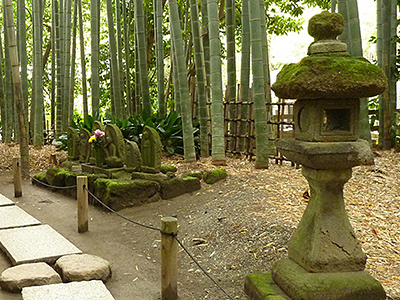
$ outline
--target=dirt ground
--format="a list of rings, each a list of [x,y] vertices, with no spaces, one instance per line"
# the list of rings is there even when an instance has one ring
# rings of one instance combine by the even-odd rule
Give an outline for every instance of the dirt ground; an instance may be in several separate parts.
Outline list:
[[[229,158],[227,167],[228,178],[213,185],[202,184],[202,189],[194,193],[137,207],[129,208],[119,211],[125,216],[139,222],[158,227],[162,216],[177,216],[179,225],[178,237],[200,263],[219,283],[229,294],[238,299],[248,299],[243,290],[244,276],[253,272],[267,272],[275,261],[287,255],[287,244],[308,202],[304,194],[309,188],[300,170],[293,167],[288,163],[277,165],[272,161],[268,170],[255,170],[252,163],[245,160]],[[134,225],[118,216],[90,206],[90,231],[81,235],[77,231],[76,200],[45,189],[33,186],[28,179],[23,182],[23,197],[14,199],[12,177],[9,166],[4,166],[0,175],[0,192],[14,201],[22,208],[45,224],[49,224],[84,252],[100,256],[112,263],[113,276],[106,284],[116,300],[134,299],[149,300],[160,299],[160,233]],[[354,229],[368,257],[366,270],[381,282],[391,299],[400,299],[400,175],[400,154],[390,151],[377,153],[375,165],[353,168],[353,177],[345,187],[346,206]],[[184,251],[180,250],[178,287],[180,299],[190,300],[209,299],[228,299],[197,267]],[[180,173],[189,170],[205,170],[213,167],[209,159],[187,164],[177,158],[163,161],[177,166]],[[0,300],[21,300],[20,294],[12,295],[0,290]],[[10,265],[6,257],[0,253],[0,273]],[[44,162],[37,163],[42,167]]]

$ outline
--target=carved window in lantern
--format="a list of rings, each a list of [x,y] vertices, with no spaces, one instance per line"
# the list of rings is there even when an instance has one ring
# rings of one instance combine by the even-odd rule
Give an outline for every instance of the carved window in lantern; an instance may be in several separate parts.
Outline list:
[[[323,132],[342,131],[348,132],[351,131],[351,123],[352,121],[351,110],[346,108],[341,108],[339,109],[324,109],[324,114],[323,119],[322,130]]]

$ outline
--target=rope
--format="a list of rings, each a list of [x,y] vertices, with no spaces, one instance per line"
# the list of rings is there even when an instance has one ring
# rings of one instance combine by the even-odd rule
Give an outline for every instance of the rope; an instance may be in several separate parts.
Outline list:
[[[189,257],[191,258],[198,267],[214,284],[230,299],[235,300],[235,298],[234,298],[230,295],[228,293],[211,275],[204,269],[194,257],[182,243],[176,236],[175,238],[176,240]]]
[[[175,236],[175,234],[170,233],[162,232],[161,229],[148,225],[137,222],[129,218],[122,215],[104,203],[94,195],[91,191],[87,189],[85,185],[82,187],[87,191],[90,196],[94,198],[97,202],[110,211],[120,217],[127,221],[139,226],[149,229],[161,232],[162,234],[170,235]]]
[[[127,221],[139,226],[149,229],[154,230],[166,235],[173,236],[178,243],[186,253],[194,262],[203,273],[231,300],[236,300],[232,296],[228,294],[226,290],[213,278],[211,276],[199,263],[183,244],[178,238],[176,234],[172,233],[168,233],[164,232],[160,229],[152,226],[143,224],[135,221],[129,218],[124,216],[113,209],[104,203],[99,199],[84,185],[83,188],[87,191],[90,196],[94,198],[97,202],[110,211],[120,217]]]
[[[62,187],[58,186],[54,186],[43,182],[37,179],[32,176],[17,163],[17,165],[22,171],[25,174],[30,178],[36,182],[44,186],[55,189],[68,189],[77,188],[77,185],[68,186]]]

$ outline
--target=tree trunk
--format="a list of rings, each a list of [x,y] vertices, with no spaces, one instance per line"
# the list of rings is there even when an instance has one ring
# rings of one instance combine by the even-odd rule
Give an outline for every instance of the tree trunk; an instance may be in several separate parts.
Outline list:
[[[189,91],[186,78],[187,74],[185,59],[184,47],[183,43],[179,17],[178,6],[176,0],[169,0],[170,29],[172,34],[173,49],[176,54],[176,67],[179,83],[179,91],[181,100],[183,140],[184,148],[184,157],[186,162],[195,161],[196,159],[194,143],[191,107],[190,102]]]
[[[63,108],[62,117],[63,115],[62,124],[62,128],[63,132],[66,132],[68,128],[70,115],[69,114],[70,102],[73,100],[70,97],[70,81],[71,73],[70,75],[71,65],[71,17],[72,13],[71,10],[72,4],[72,0],[65,0],[64,5],[65,3],[64,12],[64,36],[63,49],[64,55],[63,59],[64,63],[63,62],[64,67],[63,69],[64,73],[63,92],[63,105],[62,110]]]
[[[100,44],[100,0],[90,0],[91,31],[91,92],[92,110],[92,114],[95,119],[99,119],[100,92],[99,79],[99,62],[100,54],[99,50]]]
[[[24,105],[25,112],[24,113],[26,119],[24,123],[28,124],[28,87],[29,85],[28,80],[28,76],[27,72],[28,68],[27,52],[26,43],[26,15],[25,0],[18,0],[17,4],[18,6],[18,44],[19,56],[21,67],[21,77],[23,93]]]
[[[24,109],[21,78],[19,70],[20,66],[18,56],[18,51],[16,42],[13,13],[12,2],[11,0],[2,0],[5,2],[6,14],[6,25],[7,33],[9,44],[8,43],[10,54],[11,66],[11,70],[13,78],[14,94],[18,114],[19,130],[20,130],[19,135],[20,152],[21,160],[21,167],[29,173],[29,147],[27,129],[25,122]]]
[[[80,51],[81,64],[82,82],[82,90],[83,104],[83,108],[84,118],[86,118],[88,114],[87,84],[86,69],[85,51],[84,44],[83,20],[82,13],[82,0],[77,0],[78,4],[78,17],[79,29]]]
[[[125,44],[124,42],[125,50],[125,69],[126,91],[126,98],[128,117],[132,115],[133,115],[134,111],[133,106],[131,88],[130,63],[130,37],[131,11],[130,9],[126,10],[126,0],[123,0],[123,11],[122,9],[124,28],[124,36]],[[129,1],[129,9],[130,7],[131,1],[130,3]],[[129,17],[128,15],[129,12]]]
[[[78,1],[74,1],[74,9],[73,18],[72,33],[71,64],[70,76],[69,91],[69,101],[68,116],[68,120],[72,120],[74,116],[74,103],[75,81],[75,73],[76,61],[75,63],[76,57],[76,44],[77,22],[77,7]],[[69,126],[69,124],[66,125]]]
[[[62,132],[62,74],[62,53],[61,49],[62,45],[61,32],[61,19],[60,8],[57,1],[55,1],[55,21],[56,27],[55,40],[56,62],[57,60],[56,69],[56,81],[57,85],[56,102],[56,137],[60,136]],[[61,0],[60,3],[61,5]]]
[[[227,34],[226,32],[227,54],[227,79],[228,91],[227,93],[228,97],[227,101],[229,104],[229,118],[232,120],[236,118],[236,104],[235,106],[236,98],[236,59],[235,52],[236,54],[235,45],[235,0],[226,0],[226,26]],[[231,135],[229,139],[229,150],[235,150],[235,140],[234,135],[236,135],[236,121],[231,121],[229,125],[229,130]]]
[[[217,0],[208,0],[207,4],[208,12],[208,23],[210,42],[210,74],[211,96],[211,107],[212,129],[212,159],[215,164],[226,164],[224,133],[223,95],[222,90],[221,52],[221,44],[219,36],[219,30],[218,9]]]
[[[249,81],[250,79],[250,31],[249,8],[249,0],[242,0],[242,51],[241,62],[240,95],[240,101],[241,103],[250,101],[249,97],[250,85]],[[249,105],[245,105],[241,104],[241,118],[239,130],[240,135],[239,144],[239,151],[244,151],[245,149],[246,139],[243,137],[246,136],[248,124],[245,120],[247,119],[248,113]]]
[[[201,157],[209,157],[208,129],[207,110],[207,105],[206,84],[205,80],[206,76],[205,73],[204,54],[202,41],[201,36],[201,30],[199,21],[198,6],[196,0],[190,0],[191,8],[191,19],[192,33],[194,48],[194,55],[196,72],[197,82],[198,105],[200,128],[200,137]]]
[[[145,17],[143,5],[143,0],[135,0],[135,18],[137,34],[136,33],[137,41],[138,66],[140,78],[140,87],[142,99],[142,106],[145,111],[150,115],[152,114],[152,108],[150,96],[148,77],[147,64],[147,48],[145,27]]]
[[[42,45],[41,22],[42,24],[41,11],[40,0],[33,0],[32,4],[33,16],[33,39],[34,43],[33,68],[33,83],[34,90],[32,93],[32,102],[34,106],[34,119],[30,121],[33,122],[33,145],[38,146],[44,145],[44,137],[43,133],[44,129],[44,111],[43,88],[43,81],[42,77],[43,73],[42,64]]]
[[[2,142],[4,139],[4,126],[6,118],[5,113],[5,99],[4,90],[3,63],[3,53],[2,38],[0,33],[0,109],[1,113],[2,129]]]
[[[264,65],[263,61],[262,38],[260,15],[260,10],[259,0],[249,0],[250,23],[251,43],[252,66],[253,80],[253,90],[255,127],[256,143],[256,149],[257,149],[255,165],[256,168],[268,168],[269,158],[268,153],[267,119],[265,105],[265,83],[263,67]]]
[[[164,100],[164,63],[163,40],[163,29],[162,25],[163,9],[162,0],[154,0],[154,13],[155,41],[157,70],[157,88],[158,108],[158,112],[160,117],[164,117],[166,114],[166,106]]]

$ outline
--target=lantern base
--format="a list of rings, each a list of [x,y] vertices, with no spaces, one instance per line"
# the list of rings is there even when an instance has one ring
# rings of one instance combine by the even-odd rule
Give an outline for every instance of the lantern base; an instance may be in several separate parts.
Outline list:
[[[289,258],[285,258],[277,262],[272,269],[272,273],[260,274],[250,274],[246,276],[245,285],[245,291],[251,300],[296,300],[298,299],[307,300],[386,300],[386,295],[384,289],[378,281],[364,271],[354,272],[332,273],[312,273],[308,272]]]

